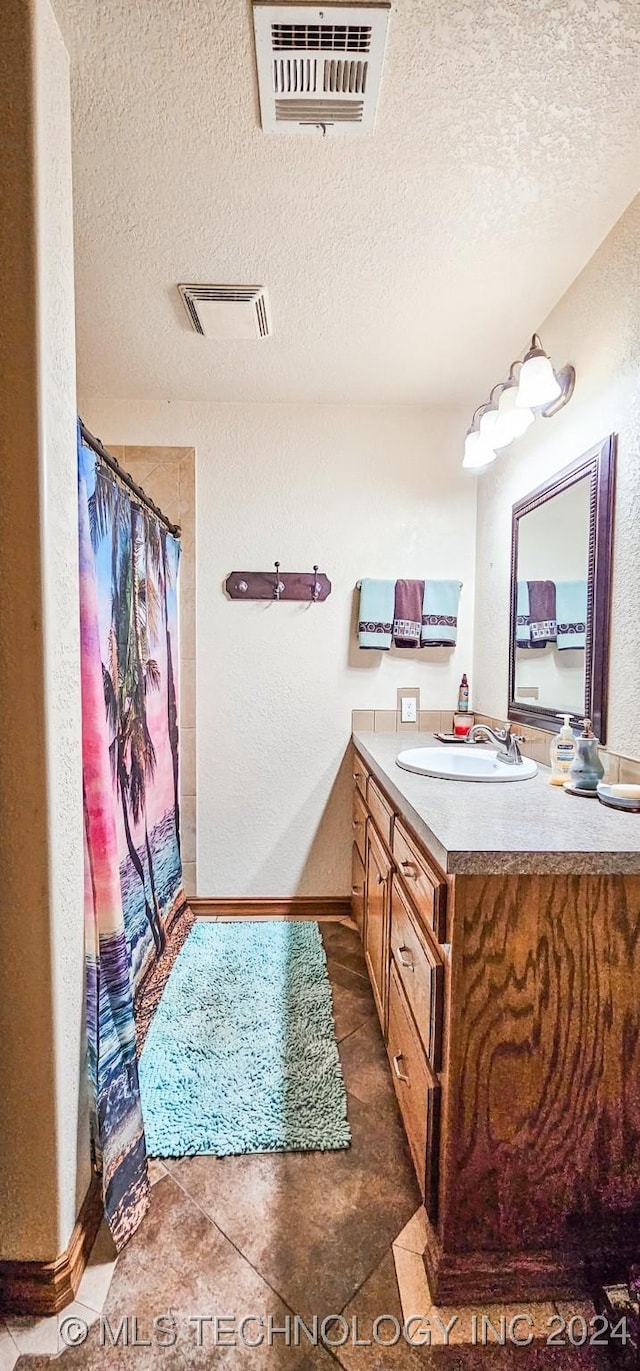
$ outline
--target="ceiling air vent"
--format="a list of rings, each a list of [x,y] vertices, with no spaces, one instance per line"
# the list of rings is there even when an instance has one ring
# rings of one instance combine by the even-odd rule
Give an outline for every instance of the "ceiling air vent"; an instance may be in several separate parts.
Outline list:
[[[337,130],[351,134],[370,132],[374,126],[386,42],[390,3],[352,6],[332,5],[321,9],[299,4],[272,5],[255,0],[253,11],[262,127],[265,132],[329,133]]]
[[[266,289],[262,286],[250,285],[180,284],[178,287],[193,328],[198,333],[209,338],[225,340],[263,338],[271,336],[272,329]]]

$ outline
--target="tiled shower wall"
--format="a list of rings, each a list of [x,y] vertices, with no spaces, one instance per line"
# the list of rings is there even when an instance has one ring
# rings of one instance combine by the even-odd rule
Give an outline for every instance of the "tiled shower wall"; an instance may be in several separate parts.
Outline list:
[[[181,842],[185,891],[187,895],[196,895],[196,792],[195,703],[195,452],[193,448],[163,447],[117,446],[106,442],[107,447],[168,518],[182,529],[182,548],[179,589],[180,638],[180,688],[179,693]]]

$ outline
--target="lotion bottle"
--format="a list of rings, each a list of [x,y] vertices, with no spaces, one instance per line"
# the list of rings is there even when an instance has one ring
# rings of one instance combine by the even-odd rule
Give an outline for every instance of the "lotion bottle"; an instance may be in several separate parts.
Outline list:
[[[551,773],[549,780],[551,784],[561,786],[570,780],[569,773],[577,752],[575,736],[570,724],[571,714],[558,715],[564,720],[563,726],[558,734],[553,737],[550,747],[550,757]]]
[[[458,700],[458,713],[467,713],[469,709],[469,687],[466,673],[464,673],[460,682]]]

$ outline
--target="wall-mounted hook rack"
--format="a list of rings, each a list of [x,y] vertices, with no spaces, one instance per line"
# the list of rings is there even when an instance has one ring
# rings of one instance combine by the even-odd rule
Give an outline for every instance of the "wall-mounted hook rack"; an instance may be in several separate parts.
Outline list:
[[[237,571],[230,574],[225,583],[225,589],[229,598],[235,600],[304,601],[314,603],[324,602],[331,593],[331,583],[325,574],[319,571],[318,565],[314,564],[312,572],[280,572],[280,561],[274,563],[275,572],[257,572]]]

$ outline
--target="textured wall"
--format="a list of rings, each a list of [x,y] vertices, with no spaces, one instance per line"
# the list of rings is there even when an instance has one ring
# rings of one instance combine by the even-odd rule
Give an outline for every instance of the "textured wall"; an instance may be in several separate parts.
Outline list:
[[[77,563],[77,491],[75,441],[75,363],[69,85],[67,56],[47,0],[11,0],[4,6],[0,74],[6,147],[0,163],[0,273],[2,280],[4,354],[0,358],[1,463],[3,490],[0,512],[0,702],[2,914],[0,918],[0,1094],[0,1257],[49,1260],[65,1247],[90,1176],[82,1021],[84,976],[81,740]]]
[[[506,716],[508,687],[509,570],[512,503],[615,430],[619,435],[615,524],[609,704],[607,743],[611,749],[640,759],[640,638],[638,529],[640,525],[640,228],[640,201],[638,197],[540,328],[542,341],[557,365],[571,360],[577,369],[577,388],[569,405],[554,420],[539,419],[524,438],[518,440],[478,481],[476,620],[473,696],[477,710],[499,717]]]
[[[87,424],[111,444],[192,444],[196,447],[197,653],[197,828],[198,892],[203,895],[346,894],[350,888],[349,772],[345,760],[353,707],[395,708],[397,686],[419,684],[423,708],[454,707],[460,673],[470,667],[472,646],[475,489],[456,461],[465,426],[461,415],[391,407],[259,406],[172,403],[158,406],[85,398],[81,408]],[[354,643],[355,583],[361,576],[457,576],[464,582],[458,650],[434,650],[427,660],[405,653],[360,653]],[[230,570],[270,568],[277,558],[285,570],[310,569],[316,561],[333,582],[333,593],[324,605],[240,603],[227,601],[221,587]]]

